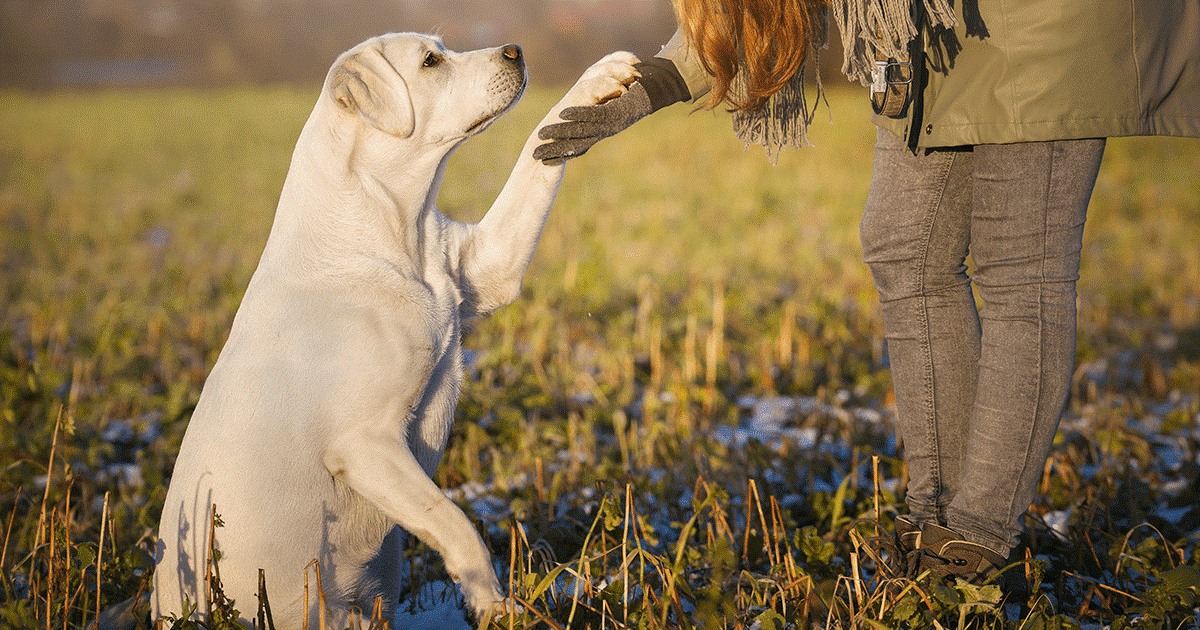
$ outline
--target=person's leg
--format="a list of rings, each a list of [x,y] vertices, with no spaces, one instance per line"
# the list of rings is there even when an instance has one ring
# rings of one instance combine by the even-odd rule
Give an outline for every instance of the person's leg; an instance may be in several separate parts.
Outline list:
[[[943,150],[913,155],[895,135],[880,129],[869,196],[860,227],[864,255],[880,296],[897,409],[897,427],[903,440],[909,480],[906,500],[916,526],[928,521],[944,522],[944,509],[957,493],[962,458],[975,391],[976,366],[979,355],[979,325],[973,296],[964,261],[968,249],[971,196],[970,181],[972,154],[969,150]]]
[[[978,145],[974,150],[973,206],[970,231],[974,281],[981,300],[982,339],[977,390],[958,492],[948,507],[946,525],[965,539],[1007,555],[1020,534],[1020,518],[1031,504],[1069,392],[1076,346],[1076,292],[1083,228],[1088,204],[1103,153],[1104,139],[1093,139],[1001,145]]]

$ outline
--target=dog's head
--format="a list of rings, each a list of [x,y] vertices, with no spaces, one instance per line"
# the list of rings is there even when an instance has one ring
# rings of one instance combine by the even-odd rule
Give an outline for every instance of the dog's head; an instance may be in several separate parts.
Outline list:
[[[482,130],[514,105],[523,93],[526,83],[526,72],[521,49],[516,45],[459,53],[448,50],[437,37],[407,33],[382,35],[362,43],[340,56],[328,73],[322,97],[330,100],[339,111],[343,124],[358,125],[401,139],[414,138],[433,144],[460,141]]]

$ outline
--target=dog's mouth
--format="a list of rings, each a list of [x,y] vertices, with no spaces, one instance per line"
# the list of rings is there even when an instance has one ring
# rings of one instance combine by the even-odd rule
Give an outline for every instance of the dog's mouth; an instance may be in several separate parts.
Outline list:
[[[495,111],[482,117],[466,129],[464,133],[469,136],[483,131],[493,122],[512,109],[521,98],[527,86],[527,79],[523,67],[518,75],[497,75],[488,89],[491,93],[503,96],[507,91],[508,95],[506,102]]]
[[[483,130],[498,118],[502,114],[494,114],[496,115],[488,116],[483,118],[466,129],[465,133],[468,135],[472,135]]]

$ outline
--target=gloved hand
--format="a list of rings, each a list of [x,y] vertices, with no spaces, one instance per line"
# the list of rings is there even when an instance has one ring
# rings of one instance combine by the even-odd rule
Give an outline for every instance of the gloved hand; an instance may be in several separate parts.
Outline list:
[[[642,84],[635,81],[626,92],[615,98],[598,105],[565,108],[559,115],[565,122],[548,125],[539,130],[538,138],[551,141],[535,148],[533,158],[552,165],[583,154],[602,138],[611,136],[625,129],[652,111],[650,101]]]
[[[691,98],[686,85],[672,61],[661,58],[654,58],[649,61],[635,64],[641,75],[622,95],[597,105],[565,108],[559,115],[565,122],[548,125],[538,131],[539,139],[550,141],[535,148],[533,157],[549,165],[554,165],[585,153],[598,141],[622,131],[638,120],[664,106]]]

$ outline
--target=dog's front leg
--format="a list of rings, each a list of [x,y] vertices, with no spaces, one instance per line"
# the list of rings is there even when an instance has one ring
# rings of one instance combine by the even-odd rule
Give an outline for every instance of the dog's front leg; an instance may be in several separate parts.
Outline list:
[[[469,609],[483,628],[503,604],[503,596],[485,544],[464,513],[446,497],[427,475],[406,445],[394,437],[372,427],[358,427],[343,434],[326,452],[323,462],[334,477],[371,502],[388,517],[427,544],[442,556],[448,573],[459,583]]]
[[[478,224],[471,226],[462,248],[462,271],[473,307],[467,315],[489,312],[516,299],[519,294],[521,281],[531,260],[563,173],[564,164],[548,165],[533,158],[533,151],[541,143],[536,130],[529,137],[509,178],[490,209]],[[566,107],[598,104],[620,95],[638,75],[633,65],[638,59],[630,53],[618,52],[607,56],[588,68],[577,82],[539,124],[538,128],[559,121],[559,112]]]

